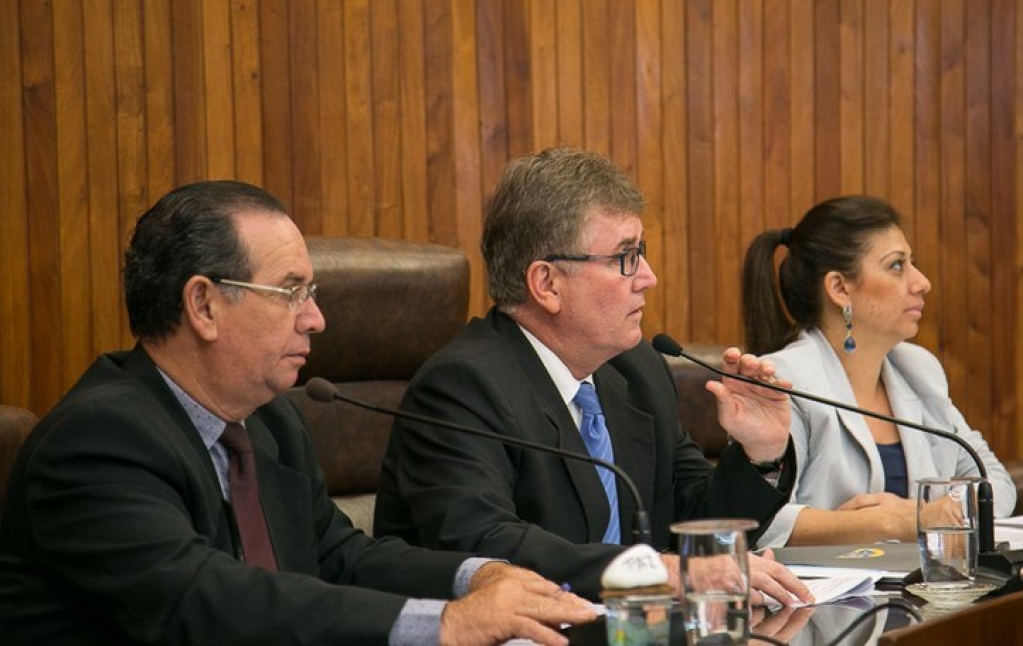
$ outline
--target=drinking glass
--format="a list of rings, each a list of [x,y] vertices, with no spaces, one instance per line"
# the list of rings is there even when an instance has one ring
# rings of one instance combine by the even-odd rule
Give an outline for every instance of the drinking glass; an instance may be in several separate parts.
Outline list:
[[[674,643],[672,639],[672,620],[676,603],[671,594],[666,595],[627,595],[605,598],[607,642],[608,646],[670,646]]]
[[[927,589],[951,589],[969,587],[975,579],[978,553],[977,478],[960,477],[956,478],[926,478],[918,481],[917,512],[917,525],[922,577]]]
[[[678,536],[683,619],[689,646],[701,644],[746,644],[749,638],[749,575],[746,532],[757,527],[756,521],[744,519],[708,519],[675,523],[670,530]]]

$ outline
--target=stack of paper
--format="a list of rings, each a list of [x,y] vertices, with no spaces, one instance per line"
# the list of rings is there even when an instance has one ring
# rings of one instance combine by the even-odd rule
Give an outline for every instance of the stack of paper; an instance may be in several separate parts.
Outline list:
[[[815,598],[815,605],[853,597],[870,595],[874,592],[875,584],[885,576],[886,572],[881,570],[795,565],[790,565],[789,569],[805,583]],[[795,606],[808,605],[798,601]],[[781,605],[776,600],[774,604]]]

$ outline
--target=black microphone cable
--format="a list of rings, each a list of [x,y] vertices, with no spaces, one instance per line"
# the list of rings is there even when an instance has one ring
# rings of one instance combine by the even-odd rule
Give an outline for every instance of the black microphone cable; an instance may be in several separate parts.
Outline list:
[[[590,463],[607,469],[614,473],[620,481],[624,483],[632,496],[636,508],[633,518],[633,544],[652,544],[652,534],[649,516],[645,510],[637,487],[630,477],[618,466],[602,459],[549,446],[520,438],[508,436],[410,412],[380,406],[344,395],[329,381],[320,377],[313,377],[305,384],[305,391],[310,398],[316,401],[328,403],[336,399],[371,411],[436,427],[461,432],[507,444],[526,448],[574,460]]]

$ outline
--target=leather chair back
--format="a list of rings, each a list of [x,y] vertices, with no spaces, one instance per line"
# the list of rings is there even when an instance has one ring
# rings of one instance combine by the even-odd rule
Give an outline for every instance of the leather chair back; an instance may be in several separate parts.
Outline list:
[[[317,302],[326,320],[326,332],[313,336],[311,354],[295,388],[287,393],[308,423],[332,499],[363,530],[370,533],[380,466],[393,423],[391,417],[342,403],[326,404],[312,401],[301,386],[314,375],[332,381],[343,393],[375,405],[397,408],[409,381],[421,364],[461,329],[467,319],[469,291],[469,262],[462,251],[439,245],[373,238],[306,237],[318,291]]]

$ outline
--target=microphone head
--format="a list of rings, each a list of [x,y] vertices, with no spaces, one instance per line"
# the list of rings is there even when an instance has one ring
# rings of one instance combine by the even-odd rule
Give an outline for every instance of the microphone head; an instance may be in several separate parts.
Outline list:
[[[312,400],[320,402],[329,403],[333,401],[338,393],[336,387],[329,381],[321,377],[313,377],[306,382],[305,387],[305,392]]]
[[[659,352],[671,356],[678,357],[682,355],[682,346],[670,336],[661,332],[655,336],[652,341],[652,346]]]

